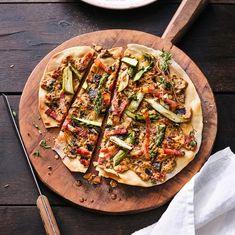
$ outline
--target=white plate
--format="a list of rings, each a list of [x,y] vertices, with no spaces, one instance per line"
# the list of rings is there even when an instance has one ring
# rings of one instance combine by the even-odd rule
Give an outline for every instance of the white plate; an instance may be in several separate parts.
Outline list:
[[[110,9],[131,9],[147,5],[151,3],[157,1],[155,0],[82,0],[82,1],[95,6]]]

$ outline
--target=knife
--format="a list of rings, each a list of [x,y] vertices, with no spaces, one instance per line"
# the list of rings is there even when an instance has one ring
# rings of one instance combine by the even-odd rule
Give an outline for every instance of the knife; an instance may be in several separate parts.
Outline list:
[[[45,230],[47,235],[60,235],[59,227],[58,226],[51,207],[47,197],[44,195],[42,193],[36,177],[31,163],[27,152],[22,138],[17,125],[14,117],[12,111],[7,95],[6,96],[3,92],[2,94],[5,102],[15,129],[19,140],[20,142],[29,167],[38,191],[39,195],[36,202]]]

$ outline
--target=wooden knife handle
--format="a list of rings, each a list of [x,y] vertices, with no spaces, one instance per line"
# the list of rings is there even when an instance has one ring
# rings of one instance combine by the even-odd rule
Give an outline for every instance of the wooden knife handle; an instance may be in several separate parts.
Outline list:
[[[42,221],[47,235],[60,235],[60,232],[56,221],[52,210],[48,200],[46,196],[42,195],[40,195],[37,199],[36,203],[39,210]],[[48,217],[50,216],[50,218]],[[49,216],[48,215],[49,213]]]
[[[207,0],[182,0],[182,1],[176,12],[171,20],[162,36],[162,38],[167,40],[173,43],[174,44],[181,38],[186,31],[187,29],[193,22],[206,5],[207,4]]]

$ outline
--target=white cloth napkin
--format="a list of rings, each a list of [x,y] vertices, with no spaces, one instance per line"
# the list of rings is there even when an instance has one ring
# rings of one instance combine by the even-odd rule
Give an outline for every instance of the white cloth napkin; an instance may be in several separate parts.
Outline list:
[[[231,235],[235,234],[235,156],[229,147],[212,155],[202,168],[176,195],[163,215],[158,222],[132,234],[134,235]]]

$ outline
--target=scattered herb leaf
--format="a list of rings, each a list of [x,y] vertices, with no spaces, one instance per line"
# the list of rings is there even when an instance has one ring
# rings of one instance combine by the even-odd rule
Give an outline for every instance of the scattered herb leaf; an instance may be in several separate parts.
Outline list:
[[[37,129],[39,129],[38,125],[37,124],[33,122],[33,126]]]
[[[33,154],[34,156],[39,157],[40,157],[40,153],[39,150],[36,150]]]
[[[40,146],[44,148],[45,149],[50,149],[51,147],[47,144],[45,139],[42,139],[40,143]]]
[[[37,129],[40,135],[42,134],[42,131],[40,130],[38,125],[34,122],[33,121],[33,126]]]

